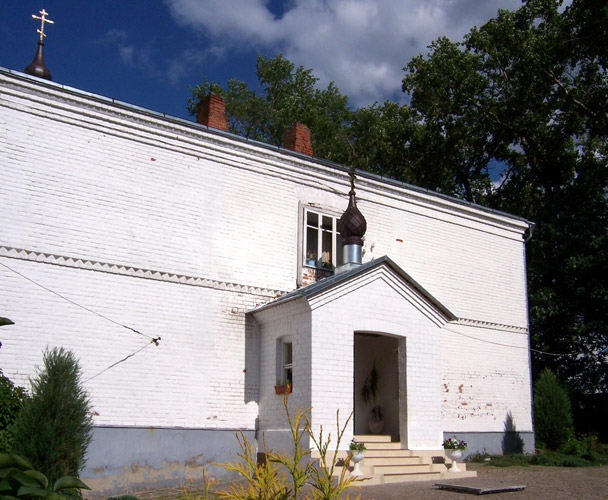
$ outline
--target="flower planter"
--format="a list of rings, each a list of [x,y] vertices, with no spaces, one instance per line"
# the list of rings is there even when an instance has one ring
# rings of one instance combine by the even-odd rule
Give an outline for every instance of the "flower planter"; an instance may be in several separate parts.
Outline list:
[[[458,449],[444,449],[445,453],[448,458],[453,462],[450,468],[450,472],[462,472],[457,463],[457,459],[461,459],[464,450]]]
[[[360,476],[364,474],[360,471],[359,464],[364,458],[364,451],[352,451],[351,449],[351,461],[354,465],[353,471],[351,472],[351,476]]]
[[[290,384],[288,385],[276,385],[274,386],[275,392],[275,394],[279,395],[282,394],[291,393],[292,391],[292,385]]]

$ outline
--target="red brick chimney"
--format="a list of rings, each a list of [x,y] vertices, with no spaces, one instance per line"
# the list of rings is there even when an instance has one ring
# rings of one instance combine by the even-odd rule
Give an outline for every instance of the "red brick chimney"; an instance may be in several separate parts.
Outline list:
[[[311,140],[311,133],[309,128],[305,124],[297,123],[285,132],[283,144],[285,148],[307,155],[313,156],[313,150]]]
[[[225,114],[225,101],[223,97],[215,93],[211,93],[204,99],[197,104],[197,115],[196,119],[197,123],[205,125],[209,127],[219,129],[225,131],[229,130]]]

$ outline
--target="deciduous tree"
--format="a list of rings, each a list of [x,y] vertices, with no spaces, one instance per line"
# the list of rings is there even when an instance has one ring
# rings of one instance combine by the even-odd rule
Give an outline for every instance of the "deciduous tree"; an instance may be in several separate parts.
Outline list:
[[[604,27],[608,20],[608,5],[590,0],[576,0],[563,9],[559,0],[529,0],[517,11],[499,11],[498,16],[479,28],[472,29],[461,44],[443,38],[434,43],[428,56],[414,58],[407,68],[402,89],[411,92],[413,107],[422,115],[425,126],[436,129],[436,135],[427,136],[437,150],[454,150],[453,156],[444,155],[444,161],[453,163],[450,170],[457,172],[464,167],[464,178],[477,179],[492,160],[504,166],[502,182],[487,194],[484,183],[478,197],[494,207],[518,214],[536,223],[535,237],[527,244],[532,345],[548,354],[534,354],[536,372],[548,365],[576,387],[587,392],[608,391],[608,257],[606,251],[608,240],[608,174],[606,141],[608,131],[607,36]],[[466,190],[460,196],[469,197]]]

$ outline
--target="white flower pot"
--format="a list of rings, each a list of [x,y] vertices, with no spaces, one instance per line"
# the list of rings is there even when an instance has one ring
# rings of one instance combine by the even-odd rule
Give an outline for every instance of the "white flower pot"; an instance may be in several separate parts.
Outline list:
[[[457,460],[461,458],[463,453],[463,450],[457,449],[444,449],[445,453],[448,458],[452,461],[452,466],[451,464],[450,472],[462,472],[460,468],[459,468],[457,464]]]
[[[359,464],[364,458],[364,451],[353,451],[351,457],[351,462],[354,464],[354,468],[352,472],[351,471],[351,476],[360,476],[364,474],[360,471]]]

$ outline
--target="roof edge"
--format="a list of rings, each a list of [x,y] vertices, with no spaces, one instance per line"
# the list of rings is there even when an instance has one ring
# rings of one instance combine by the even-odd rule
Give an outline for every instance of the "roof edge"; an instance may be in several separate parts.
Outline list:
[[[146,108],[113,98],[97,94],[59,83],[43,79],[12,69],[0,66],[0,73],[4,73],[20,80],[30,82],[51,89],[68,93],[78,97],[91,99],[101,104],[112,105],[128,111],[141,113],[157,119],[163,119],[176,124],[204,130],[211,134],[220,136],[246,144],[252,145],[310,162],[347,173],[349,168],[344,165],[324,159],[299,153],[291,150],[243,137],[229,132],[216,129],[189,120]],[[424,195],[471,210],[475,210],[498,217],[502,217],[519,222],[530,227],[533,223],[525,218],[468,201],[449,195],[387,177],[367,171],[357,169],[356,174],[359,178],[389,186],[404,189],[417,194]]]
[[[249,311],[245,314],[253,314],[274,307],[290,302],[299,298],[310,299],[332,288],[348,281],[377,267],[384,264],[390,268],[406,282],[410,284],[415,290],[429,302],[445,317],[448,322],[453,321],[459,318],[447,308],[391,259],[385,255],[363,264],[349,271],[328,277],[314,283],[287,293],[276,299],[263,305]]]

